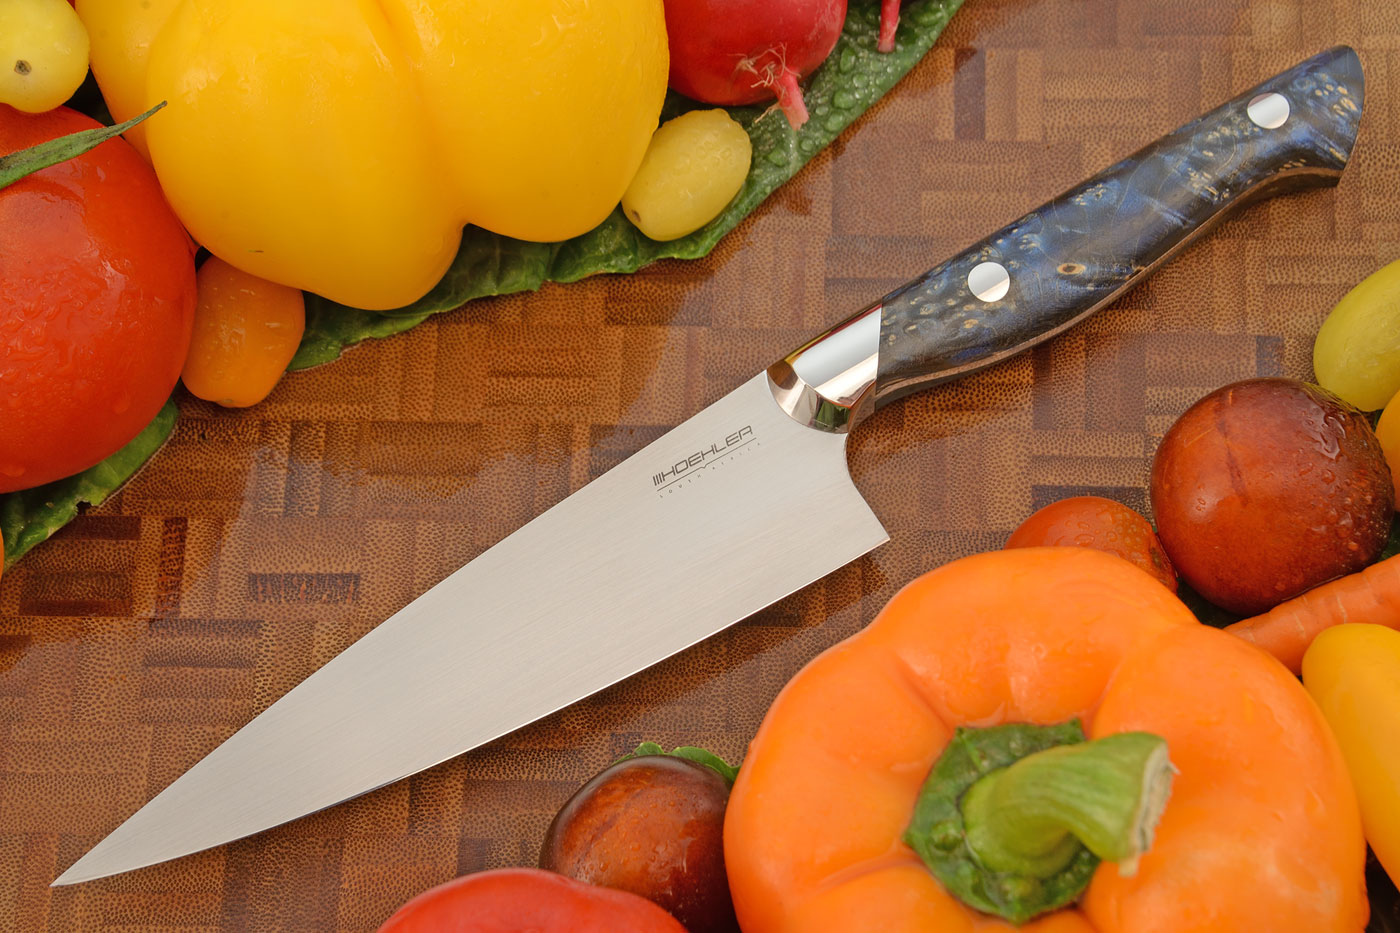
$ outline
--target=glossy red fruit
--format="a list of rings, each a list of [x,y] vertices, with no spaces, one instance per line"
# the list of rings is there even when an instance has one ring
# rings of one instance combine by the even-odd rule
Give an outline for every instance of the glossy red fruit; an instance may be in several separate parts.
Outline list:
[[[795,129],[809,119],[799,82],[827,59],[842,32],[847,12],[847,0],[665,0],[665,14],[670,56],[669,85],[678,92],[699,101],[727,106],[776,100]]]
[[[405,904],[380,927],[379,933],[687,933],[682,926],[659,906],[628,893],[590,885],[554,873],[530,868],[508,868],[466,875],[429,890]]]
[[[190,338],[195,298],[194,245],[166,203],[152,169],[129,144],[117,137],[73,159],[40,170],[0,190],[0,493],[42,484],[87,469],[122,447],[151,421],[171,393],[181,369]],[[67,107],[31,116],[0,104],[0,156],[55,138],[100,125]]]
[[[1187,410],[1165,435],[1155,457],[1151,477],[1151,496],[1160,538],[1180,576],[1210,602],[1239,614],[1255,615],[1324,582],[1360,570],[1377,559],[1387,540],[1392,517],[1394,490],[1383,452],[1365,416],[1320,387],[1289,379],[1267,378],[1234,383],[1212,392]]]
[[[1177,591],[1177,579],[1170,560],[1148,521],[1135,511],[1116,501],[1096,496],[1080,496],[1060,500],[1037,510],[1012,533],[1004,547],[1067,546],[1088,547],[1114,554],[1129,561],[1159,580],[1173,592]]]
[[[723,857],[723,825],[729,785],[713,769],[682,758],[656,755],[624,760],[600,772],[564,804],[547,831],[539,865],[587,882],[639,894],[667,909],[692,933],[737,933],[738,926],[730,896]]]

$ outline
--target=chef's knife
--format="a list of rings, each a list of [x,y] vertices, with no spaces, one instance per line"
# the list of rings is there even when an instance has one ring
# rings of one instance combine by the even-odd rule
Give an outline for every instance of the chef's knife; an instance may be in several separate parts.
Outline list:
[[[216,846],[283,823],[416,773],[566,706],[693,645],[887,541],[886,533],[850,481],[845,454],[847,434],[876,407],[919,388],[979,370],[1046,340],[1107,305],[1237,205],[1262,194],[1335,184],[1354,147],[1364,84],[1355,52],[1337,47],[1278,75],[1026,215],[800,348],[512,534],[426,592],[294,688],[151,800],[53,882],[68,884],[126,871]]]

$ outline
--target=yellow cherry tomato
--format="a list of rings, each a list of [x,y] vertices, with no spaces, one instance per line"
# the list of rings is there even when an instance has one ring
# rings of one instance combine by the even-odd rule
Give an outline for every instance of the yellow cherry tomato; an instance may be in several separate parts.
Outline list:
[[[268,396],[282,375],[300,343],[305,325],[303,292],[253,276],[212,256],[202,265],[197,274],[197,302],[190,348],[181,377],[187,389],[195,396],[228,407],[248,407]]]
[[[1337,738],[1357,792],[1367,841],[1392,879],[1400,884],[1400,632],[1376,624],[1350,623],[1330,628],[1316,637],[1304,657],[1301,667],[1304,685],[1316,701]]]
[[[751,142],[747,132],[722,109],[690,111],[664,123],[653,135],[641,165],[623,196],[622,205],[626,216],[648,237],[661,241],[676,239],[702,227],[721,213],[741,188],[751,164]]]
[[[80,86],[88,70],[89,36],[77,14],[66,0],[0,0],[0,102],[30,113],[45,112],[63,104]]]
[[[1313,364],[1318,383],[1363,411],[1379,410],[1400,388],[1400,259],[1377,270],[1357,285],[1339,301],[1320,328],[1314,345]]]

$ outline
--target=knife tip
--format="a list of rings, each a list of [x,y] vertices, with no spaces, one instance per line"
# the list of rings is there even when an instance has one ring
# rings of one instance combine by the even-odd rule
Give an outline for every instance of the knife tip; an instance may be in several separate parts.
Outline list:
[[[50,883],[49,888],[67,886],[99,879],[128,870],[124,867],[114,867],[109,859],[105,859],[101,856],[94,857],[103,846],[99,844],[87,852]]]
[[[81,864],[81,859],[76,863],[60,875],[50,883],[49,888],[66,886],[82,882],[92,878],[77,870]]]

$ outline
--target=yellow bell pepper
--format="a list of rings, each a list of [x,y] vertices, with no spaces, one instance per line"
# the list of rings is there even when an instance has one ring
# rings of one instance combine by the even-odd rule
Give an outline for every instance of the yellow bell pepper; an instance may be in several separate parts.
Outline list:
[[[456,252],[465,222],[522,239],[553,241],[581,234],[601,222],[616,205],[638,167],[657,123],[667,81],[668,59],[662,0],[159,0],[79,0],[78,10],[92,37],[92,68],[114,117],[123,120],[164,99],[170,105],[133,140],[147,151],[174,210],[199,242],[230,264],[273,282],[300,287],[356,307],[387,310],[417,300],[442,277]]]
[[[1374,624],[1354,623],[1332,627],[1316,637],[1302,660],[1303,683],[1321,709],[1336,736],[1356,788],[1367,840],[1392,880],[1400,884],[1400,741],[1400,631]]]

